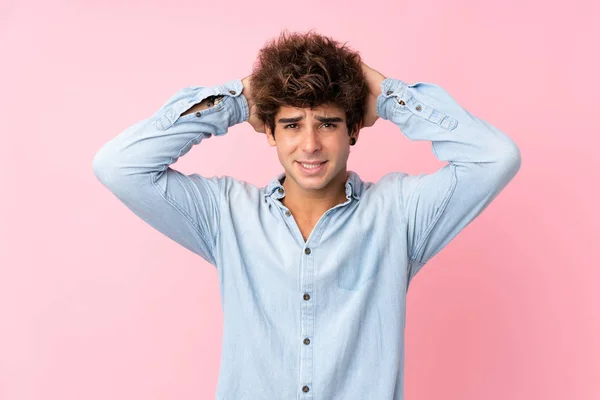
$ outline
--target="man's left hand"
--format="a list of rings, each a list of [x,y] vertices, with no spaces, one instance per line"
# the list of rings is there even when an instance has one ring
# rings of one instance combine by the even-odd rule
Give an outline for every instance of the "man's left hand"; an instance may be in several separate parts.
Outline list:
[[[362,70],[368,85],[369,91],[365,107],[365,114],[364,114],[362,127],[369,127],[373,125],[379,117],[376,112],[376,104],[378,95],[381,93],[381,84],[386,77],[379,72],[362,63]]]

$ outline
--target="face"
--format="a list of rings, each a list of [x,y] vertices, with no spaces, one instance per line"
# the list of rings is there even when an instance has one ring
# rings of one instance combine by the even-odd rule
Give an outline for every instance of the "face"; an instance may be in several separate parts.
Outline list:
[[[270,145],[276,147],[279,159],[285,171],[287,184],[297,185],[301,190],[309,192],[328,192],[338,190],[342,190],[346,177],[347,160],[349,155],[350,141],[344,109],[331,103],[312,108],[297,108],[286,106],[281,106],[275,117],[275,137],[272,136],[270,129],[266,128],[267,137]],[[353,136],[358,139],[358,130]]]

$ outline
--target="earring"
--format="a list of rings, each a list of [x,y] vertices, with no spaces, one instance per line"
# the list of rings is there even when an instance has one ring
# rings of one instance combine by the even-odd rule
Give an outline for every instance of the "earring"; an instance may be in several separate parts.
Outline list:
[[[356,138],[352,137],[350,139],[350,145],[353,146],[356,144]]]

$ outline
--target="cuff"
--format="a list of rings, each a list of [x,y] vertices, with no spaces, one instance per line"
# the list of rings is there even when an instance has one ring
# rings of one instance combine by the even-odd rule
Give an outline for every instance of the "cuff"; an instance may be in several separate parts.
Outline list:
[[[383,119],[389,120],[397,106],[400,105],[405,104],[406,99],[404,99],[408,86],[404,81],[392,78],[385,78],[381,84],[381,92],[378,96],[376,104],[376,114]]]
[[[246,97],[242,95],[243,85],[241,79],[234,79],[236,80],[231,80],[221,85],[215,86],[209,89],[211,93],[208,95],[225,95],[223,102],[223,107],[227,107],[229,112],[229,126],[232,126],[248,120],[249,116],[249,109]]]

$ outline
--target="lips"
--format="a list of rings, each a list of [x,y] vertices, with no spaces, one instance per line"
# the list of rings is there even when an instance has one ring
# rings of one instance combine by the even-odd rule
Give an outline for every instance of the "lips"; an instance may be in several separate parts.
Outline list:
[[[325,162],[326,161],[313,161],[309,162],[297,161],[304,166],[310,167],[313,166],[317,166]]]
[[[297,163],[300,169],[306,174],[315,174],[323,170],[323,168],[327,161],[315,161],[305,162],[297,161]]]

